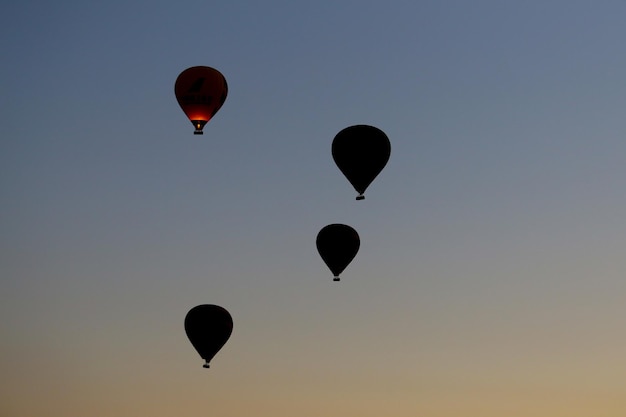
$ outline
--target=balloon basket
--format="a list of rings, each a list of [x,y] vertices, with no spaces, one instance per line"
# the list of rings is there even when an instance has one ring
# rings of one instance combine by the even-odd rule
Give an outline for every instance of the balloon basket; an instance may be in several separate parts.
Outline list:
[[[203,133],[203,127],[207,124],[208,120],[202,120],[196,119],[198,120],[191,120],[192,123],[195,129],[194,134],[195,135],[202,135]]]
[[[210,368],[210,365],[208,363],[204,363],[206,364],[203,364],[203,368],[208,369]]]
[[[362,194],[361,194],[357,196],[356,198],[357,202],[359,200],[364,200],[365,198],[366,197]]]
[[[336,282],[340,281],[340,278],[339,277],[335,277],[334,276],[333,281]]]

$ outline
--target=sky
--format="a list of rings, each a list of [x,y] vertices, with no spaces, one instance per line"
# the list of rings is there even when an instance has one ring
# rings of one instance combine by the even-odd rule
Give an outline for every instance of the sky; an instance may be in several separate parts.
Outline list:
[[[300,417],[623,417],[626,413],[626,221],[626,116],[625,4],[622,0],[330,1],[168,1],[47,2],[28,0],[3,4],[0,24],[0,417],[213,416]],[[380,127],[391,139],[391,159],[360,201],[331,158],[331,141],[340,130],[359,123]],[[230,90],[224,106],[197,137],[174,98],[174,80],[185,68],[198,65],[213,66],[225,75]],[[218,304],[233,315],[234,333],[207,370],[186,337],[183,324],[186,311],[199,304]],[[337,284],[315,249],[317,231],[331,222],[354,226],[361,238],[361,249]]]

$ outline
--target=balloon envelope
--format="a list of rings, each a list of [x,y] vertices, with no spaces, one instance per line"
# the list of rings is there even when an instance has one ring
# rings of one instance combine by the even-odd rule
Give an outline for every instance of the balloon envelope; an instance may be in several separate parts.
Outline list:
[[[175,94],[178,102],[184,112],[195,127],[194,134],[203,134],[202,130],[204,126],[217,112],[222,106],[226,99],[228,91],[227,83],[223,75],[217,70],[213,68],[204,66],[196,66],[184,70],[177,78],[175,85]]]
[[[316,245],[319,253],[323,260],[334,275],[334,281],[340,281],[339,276],[356,256],[360,246],[360,241],[358,233],[352,227],[342,224],[330,224],[321,229],[317,236]]]
[[[336,135],[332,144],[332,156],[338,167],[359,194],[356,199],[360,200],[364,199],[363,193],[385,166],[389,159],[391,148],[387,135],[381,130],[375,127],[367,125],[356,125],[345,128]]]
[[[184,324],[186,333],[191,343],[200,355],[205,361],[204,367],[208,368],[211,360],[227,341],[232,333],[233,325],[232,317],[227,310],[219,306],[206,304],[194,307],[186,315]]]

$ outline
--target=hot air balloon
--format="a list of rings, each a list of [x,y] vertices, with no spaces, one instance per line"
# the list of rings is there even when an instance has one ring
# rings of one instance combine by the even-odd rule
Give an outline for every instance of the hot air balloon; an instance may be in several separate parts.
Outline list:
[[[386,134],[378,128],[367,125],[354,125],[341,130],[335,137],[332,144],[332,156],[338,167],[359,194],[355,200],[361,200],[365,198],[363,193],[385,166],[389,159],[391,148],[389,140]]]
[[[227,341],[232,333],[233,325],[232,317],[227,310],[219,306],[215,305],[204,304],[192,308],[186,315],[184,324],[186,333],[190,341],[199,354],[205,361],[204,368],[209,368],[209,363],[216,354],[223,346]]]
[[[195,66],[185,70],[177,77],[175,85],[175,94],[178,102],[184,112],[195,127],[194,134],[203,134],[203,127],[217,112],[222,106],[226,99],[228,91],[227,83],[223,75],[217,70],[213,68],[204,66]]]
[[[317,236],[316,245],[319,253],[323,260],[334,275],[333,281],[340,281],[339,276],[356,256],[360,246],[360,239],[358,233],[352,227],[342,224],[330,224],[321,229]]]

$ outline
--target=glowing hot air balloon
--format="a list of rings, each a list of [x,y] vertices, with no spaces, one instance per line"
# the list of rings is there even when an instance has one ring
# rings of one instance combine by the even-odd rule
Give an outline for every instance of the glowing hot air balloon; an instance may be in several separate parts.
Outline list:
[[[365,198],[363,193],[385,166],[389,159],[391,148],[389,140],[385,133],[379,129],[369,125],[355,125],[341,130],[335,137],[332,144],[332,156],[338,167],[359,194],[355,199],[360,200]]]
[[[186,315],[184,323],[186,333],[190,341],[199,354],[205,361],[204,368],[209,368],[209,363],[216,354],[224,345],[227,341],[232,333],[233,325],[232,317],[227,310],[219,306],[206,304],[194,307]]]
[[[317,236],[316,245],[319,253],[323,260],[334,275],[334,281],[340,281],[339,276],[356,256],[360,246],[360,239],[358,233],[352,227],[342,224],[330,224],[321,229]]]
[[[196,66],[184,70],[177,78],[175,85],[175,94],[178,102],[184,112],[195,127],[194,134],[203,134],[202,130],[205,125],[217,112],[222,106],[226,99],[228,91],[227,83],[223,75],[217,70],[213,68],[204,66]]]

